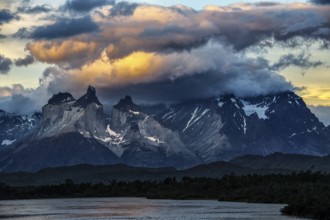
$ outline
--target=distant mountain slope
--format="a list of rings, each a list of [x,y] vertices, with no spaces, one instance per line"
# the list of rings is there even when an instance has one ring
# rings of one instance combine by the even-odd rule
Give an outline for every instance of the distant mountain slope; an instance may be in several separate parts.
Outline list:
[[[151,180],[163,180],[169,177],[183,178],[184,177],[197,177],[220,178],[226,175],[250,175],[257,174],[261,175],[272,174],[289,174],[302,171],[323,172],[330,173],[330,160],[329,156],[321,157],[302,155],[286,154],[276,153],[268,156],[248,155],[236,158],[227,163],[223,161],[200,165],[184,170],[179,170],[170,167],[158,168],[151,168],[135,167],[122,164],[108,165],[90,165],[84,164],[72,166],[67,166],[43,169],[34,173],[21,172],[9,173],[0,173],[0,182],[9,184],[15,186],[40,185],[61,183],[68,179],[75,181],[73,182],[107,183],[114,180],[118,181]]]
[[[170,109],[159,116],[164,124],[168,126],[172,129],[178,131],[183,141],[190,149],[198,154],[204,161],[209,162],[227,159],[246,154],[252,154],[267,155],[276,152],[304,154],[321,156],[329,154],[329,132],[326,128],[307,107],[303,100],[292,92],[284,92],[278,94],[248,98],[238,98],[232,95],[223,96],[213,99],[198,100],[180,103],[172,106]]]
[[[66,167],[48,168],[35,173],[27,173],[23,172],[15,173],[0,173],[0,182],[16,186],[42,185],[63,183],[66,179],[70,179],[78,183],[82,182],[87,183],[108,183],[114,180],[118,181],[153,180],[163,180],[169,177],[183,178],[184,177],[201,177],[220,178],[226,175],[236,174],[239,175],[258,174],[281,173],[290,173],[290,171],[284,170],[256,170],[242,167],[225,162],[217,162],[211,164],[198,166],[185,170],[177,170],[173,168],[148,168],[134,167],[121,164],[115,165],[98,166],[92,165],[79,165]]]
[[[308,171],[306,170],[315,171],[330,172],[330,156],[321,157],[304,155],[290,154],[275,153],[267,156],[251,155],[247,155],[240,157],[234,159],[230,161],[230,163],[254,169],[285,169],[295,171]]]
[[[31,116],[24,116],[13,114],[8,113],[2,110],[0,110],[0,148],[14,143],[14,142],[23,137],[27,134],[33,130],[38,123],[41,117],[41,113],[36,113]]]

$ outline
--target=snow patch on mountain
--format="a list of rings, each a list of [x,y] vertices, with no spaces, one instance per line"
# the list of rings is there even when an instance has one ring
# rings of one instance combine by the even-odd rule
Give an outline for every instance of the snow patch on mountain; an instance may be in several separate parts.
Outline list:
[[[9,140],[5,139],[6,140],[3,140],[1,145],[7,146],[13,144],[16,140],[17,139],[13,140]]]
[[[199,114],[198,113],[198,112],[203,109],[201,109],[198,107],[196,107],[194,111],[191,113],[191,117],[187,123],[185,128],[183,130],[184,133],[188,128],[199,120],[207,113],[211,110],[207,109],[204,110],[204,111]]]
[[[269,106],[265,105],[258,103],[260,104],[253,104],[247,101],[245,101],[241,100],[241,101],[243,104],[244,105],[243,108],[244,111],[247,116],[251,116],[252,114],[256,113],[259,119],[264,119],[264,120],[269,118],[266,114],[266,113],[269,108]]]
[[[219,101],[218,104],[219,107],[221,108],[224,104],[224,102]]]
[[[151,141],[157,144],[157,145],[159,144],[163,144],[166,143],[162,141],[155,137],[150,137],[146,136],[145,138],[146,138]]]
[[[139,115],[140,113],[141,112],[129,110],[129,112],[135,115]]]
[[[106,130],[110,136],[118,137],[120,134],[117,133],[110,128],[110,125],[107,125],[107,130]]]

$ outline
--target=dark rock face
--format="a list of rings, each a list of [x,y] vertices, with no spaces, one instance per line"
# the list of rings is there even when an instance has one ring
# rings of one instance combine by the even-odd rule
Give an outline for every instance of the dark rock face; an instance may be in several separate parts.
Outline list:
[[[89,104],[94,103],[98,105],[102,106],[102,105],[99,101],[96,95],[96,91],[94,87],[90,86],[89,86],[87,90],[87,93],[83,96],[77,100],[73,106],[76,107],[86,108]]]
[[[130,125],[130,129],[134,132],[139,132],[140,129],[139,128],[138,124],[134,122]]]
[[[260,149],[263,144],[265,151],[264,156],[273,152],[294,153],[305,154],[319,156],[325,155],[329,153],[329,145],[326,141],[328,137],[325,127],[308,108],[302,99],[290,91],[280,94],[268,96],[246,99],[245,104],[249,103],[249,104],[265,110],[265,114],[264,125],[260,126],[263,130],[257,130],[256,126],[248,136],[250,140],[256,142],[256,147]],[[257,122],[256,118],[250,122],[256,124]]]
[[[71,132],[83,133],[87,137],[91,137],[96,134],[100,133],[100,137],[104,137],[106,128],[105,117],[103,111],[103,107],[96,96],[95,88],[89,87],[85,95],[84,95],[76,101],[73,99],[69,99],[72,101],[64,102],[60,102],[57,104],[49,105],[45,105],[42,110],[42,121],[37,138],[51,137],[59,134]],[[64,94],[69,94],[67,93],[61,93]]]
[[[267,155],[276,152],[293,153],[315,155],[319,156],[328,154],[330,149],[328,140],[329,134],[324,126],[307,107],[301,98],[291,92],[285,92],[278,94],[250,98],[238,98],[232,95],[222,96],[215,99],[201,100],[191,101],[172,106],[169,110],[160,116],[164,124],[174,129],[177,129],[185,144],[207,162],[230,159],[237,156],[247,154],[252,154]]]
[[[116,134],[119,141],[121,150],[119,156],[125,164],[147,167],[155,167],[174,166],[180,168],[188,167],[202,162],[200,158],[187,148],[183,143],[178,133],[178,132],[164,126],[153,116],[143,112],[141,107],[135,104],[129,96],[124,97],[126,98],[120,100],[118,104],[114,106],[111,116],[111,128]],[[119,142],[112,141],[112,149],[115,149],[114,145]]]
[[[75,100],[71,94],[69,93],[59,93],[55,95],[50,99],[49,98],[48,105],[58,105],[66,102],[70,102]]]
[[[141,110],[139,106],[134,103],[133,102],[131,97],[129,96],[124,97],[126,98],[120,99],[120,101],[113,107],[116,109],[123,112],[131,111],[136,112],[140,112]]]

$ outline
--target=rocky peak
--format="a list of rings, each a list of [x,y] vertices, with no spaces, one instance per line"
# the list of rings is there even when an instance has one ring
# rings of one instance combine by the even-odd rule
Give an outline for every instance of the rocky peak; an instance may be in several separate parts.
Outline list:
[[[95,96],[96,94],[96,89],[93,87],[89,85],[88,90],[87,88],[87,93]]]
[[[68,102],[73,101],[75,100],[71,94],[66,92],[65,93],[61,93],[60,91],[60,93],[53,95],[53,97],[48,101],[48,105],[57,105]]]
[[[115,109],[125,112],[130,110],[131,111],[140,112],[140,107],[134,103],[133,104],[132,98],[128,95],[124,98],[120,99],[120,100],[114,107]]]
[[[288,91],[289,92],[284,92],[277,95],[278,101],[281,102],[286,102],[291,105],[298,106],[306,108],[307,107],[305,103],[301,97],[297,96],[294,92]]]
[[[86,108],[89,104],[94,103],[98,105],[102,106],[102,105],[99,101],[96,95],[96,89],[94,87],[90,86],[89,86],[85,95],[78,99],[74,105],[74,107],[79,107]]]
[[[71,132],[75,133],[79,133],[86,137],[98,137],[103,138],[106,130],[105,124],[106,124],[102,105],[96,96],[96,92],[93,87],[89,86],[85,95],[84,95],[76,101],[70,102],[65,102],[58,105],[47,105],[43,107],[42,112],[42,120],[40,128],[39,127],[37,138],[42,139],[40,138],[51,137],[56,136],[60,134],[66,134]],[[55,96],[63,96],[63,94]]]

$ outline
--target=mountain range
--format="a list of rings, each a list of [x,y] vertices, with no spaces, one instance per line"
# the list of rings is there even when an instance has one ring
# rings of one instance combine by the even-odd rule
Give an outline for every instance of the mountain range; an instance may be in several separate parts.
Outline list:
[[[220,161],[227,161],[245,155],[258,155],[265,156],[278,152],[290,154],[299,154],[315,156],[327,156],[330,152],[330,130],[311,112],[302,99],[291,91],[254,97],[242,98],[230,94],[209,98],[185,101],[167,106],[162,104],[153,106],[136,105],[130,96],[124,97],[112,108],[110,118],[106,117],[103,107],[96,94],[96,89],[90,86],[85,95],[76,100],[70,93],[59,93],[53,96],[42,109],[42,113],[37,113],[31,116],[21,116],[0,111],[0,172],[11,172],[24,171],[33,172],[50,167],[71,166],[81,164],[101,165],[122,164],[138,167],[174,167],[178,169],[184,169],[202,164]]]

